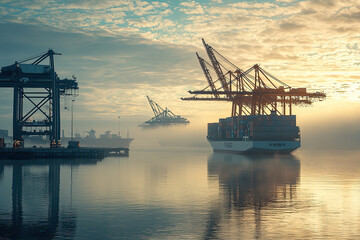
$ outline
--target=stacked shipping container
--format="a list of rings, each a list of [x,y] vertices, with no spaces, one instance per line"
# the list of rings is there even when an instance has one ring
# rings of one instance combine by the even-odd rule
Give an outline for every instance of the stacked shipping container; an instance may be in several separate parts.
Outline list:
[[[296,115],[291,115],[283,116],[273,113],[270,115],[257,115],[241,116],[231,117],[224,119],[219,119],[219,123],[208,123],[208,140],[243,140],[266,141],[271,141],[275,140],[280,141],[293,141],[299,139],[299,127],[296,126]]]
[[[6,148],[5,147],[5,142],[4,138],[0,138],[0,149]]]

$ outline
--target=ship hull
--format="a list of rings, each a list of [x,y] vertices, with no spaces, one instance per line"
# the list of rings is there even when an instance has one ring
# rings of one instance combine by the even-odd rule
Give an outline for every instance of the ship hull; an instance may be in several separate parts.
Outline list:
[[[96,147],[117,148],[129,148],[130,144],[133,140],[133,138],[119,138],[115,139],[97,138],[93,139],[89,138],[77,138],[77,137],[72,139],[73,141],[77,141],[79,142],[81,147]],[[28,148],[34,145],[44,146],[48,146],[50,140],[46,140],[41,138],[32,138],[30,139],[25,139],[25,146],[26,144]],[[64,147],[68,146],[68,142],[71,141],[71,138],[63,138],[62,137],[61,142]]]
[[[109,139],[104,139],[98,138],[94,139],[86,138],[74,138],[75,141],[79,141],[81,147],[105,147],[116,148],[120,147],[125,148],[129,148],[129,146],[133,138],[129,138]],[[70,141],[70,139],[64,138],[66,139],[62,139],[62,143],[66,146],[68,145],[68,141]]]
[[[294,151],[300,147],[300,141],[234,141],[226,140],[228,141],[221,140],[217,141],[209,140],[209,142],[215,152],[227,152],[247,154],[289,154]]]

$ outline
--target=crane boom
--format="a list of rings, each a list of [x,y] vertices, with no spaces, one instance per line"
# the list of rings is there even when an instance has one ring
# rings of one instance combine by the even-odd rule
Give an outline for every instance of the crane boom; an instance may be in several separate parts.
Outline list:
[[[155,102],[151,99],[150,100],[149,96],[146,96],[151,107],[154,113],[155,117],[159,115],[163,112],[165,111]]]
[[[216,88],[214,84],[213,80],[207,67],[204,59],[200,57],[198,53],[196,53],[198,59],[201,67],[208,82],[210,87],[213,90],[211,91],[216,91]],[[214,92],[215,97],[218,97],[219,95],[215,93]]]
[[[202,39],[203,44],[205,48],[209,58],[218,77],[225,91],[230,91],[229,86],[223,73],[219,63],[213,51],[211,46],[207,44],[206,43],[204,39]]]

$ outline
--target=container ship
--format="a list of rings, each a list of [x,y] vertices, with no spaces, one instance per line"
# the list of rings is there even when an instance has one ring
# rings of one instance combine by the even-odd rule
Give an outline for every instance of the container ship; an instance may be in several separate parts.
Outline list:
[[[287,84],[275,77],[257,64],[244,71],[232,63],[203,40],[203,44],[210,60],[210,63],[196,54],[208,84],[209,85],[201,90],[190,91],[188,92],[194,96],[182,98],[182,100],[201,101],[227,101],[232,103],[231,117],[220,119],[218,123],[208,123],[208,130],[207,139],[215,151],[246,153],[272,153],[289,154],[300,147],[300,131],[298,126],[296,126],[296,116],[292,114],[293,106],[305,106],[310,105],[317,100],[322,101],[327,96],[322,92],[308,92],[306,88],[292,88]],[[211,75],[215,73],[215,78]],[[222,60],[220,63],[218,59]]]
[[[270,115],[254,115],[230,117],[223,119],[219,119],[219,123],[208,123],[208,130],[207,139],[215,151],[224,152],[249,153],[271,153],[288,154],[300,147],[300,131],[298,126],[296,126],[296,115],[277,115],[275,111],[272,111]]]

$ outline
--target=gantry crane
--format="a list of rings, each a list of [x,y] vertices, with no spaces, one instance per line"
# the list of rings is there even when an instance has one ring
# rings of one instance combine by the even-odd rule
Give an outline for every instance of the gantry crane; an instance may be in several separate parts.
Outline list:
[[[275,77],[256,64],[247,70],[243,71],[219,53],[202,39],[203,44],[211,63],[209,63],[196,53],[198,60],[207,80],[208,86],[201,90],[188,91],[195,96],[191,97],[180,98],[183,100],[212,101],[228,101],[232,102],[232,109],[231,116],[252,115],[265,115],[269,114],[273,111],[280,115],[291,115],[293,105],[310,105],[315,101],[325,99],[326,95],[322,92],[309,93],[305,88],[293,88]],[[210,73],[209,69],[216,73],[216,80],[214,81]],[[218,58],[224,60],[219,63]]]
[[[50,139],[50,147],[61,147],[60,136],[60,96],[67,95],[77,95],[78,85],[74,76],[72,79],[60,79],[55,71],[54,60],[54,55],[62,55],[59,53],[55,53],[52,49],[48,51],[16,62],[10,66],[2,67],[0,75],[0,87],[5,88],[13,88],[13,148],[22,148],[24,145],[24,135],[48,135]],[[49,57],[49,65],[40,65],[40,63]],[[23,110],[31,108],[26,112]]]
[[[175,114],[167,108],[164,109],[150,98],[149,96],[146,96],[150,105],[155,116],[141,125],[139,126],[146,127],[157,126],[166,125],[187,124],[190,122],[187,119]]]

